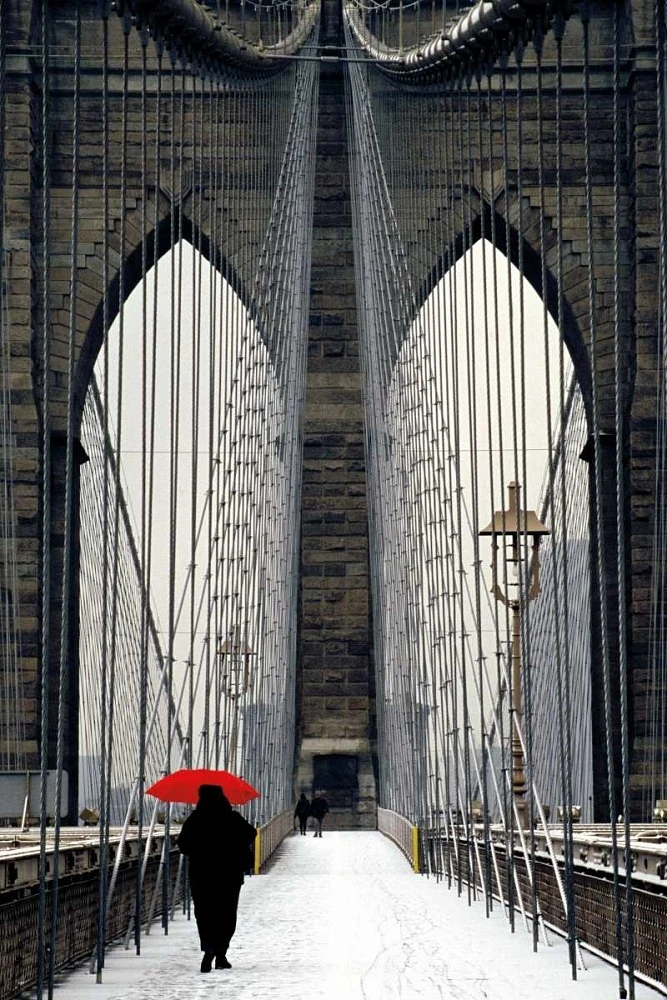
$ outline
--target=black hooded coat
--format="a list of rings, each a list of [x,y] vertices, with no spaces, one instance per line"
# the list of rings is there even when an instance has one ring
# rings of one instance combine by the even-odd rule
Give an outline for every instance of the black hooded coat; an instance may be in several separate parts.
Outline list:
[[[253,867],[253,845],[257,832],[255,827],[234,810],[218,786],[202,785],[199,791],[199,800],[195,809],[186,820],[177,841],[180,851],[188,857],[190,884],[202,951],[215,954],[219,958],[224,958],[235,929],[239,893],[244,880],[244,873]]]
[[[300,819],[307,819],[310,815],[310,804],[304,792],[302,793],[295,807],[294,816]]]

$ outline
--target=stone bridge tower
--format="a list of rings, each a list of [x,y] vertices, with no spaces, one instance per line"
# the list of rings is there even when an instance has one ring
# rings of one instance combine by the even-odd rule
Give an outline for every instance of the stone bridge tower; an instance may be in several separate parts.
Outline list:
[[[186,75],[180,125],[170,116],[164,79],[160,109],[161,155],[158,165],[153,148],[142,164],[142,136],[156,127],[158,60],[148,29],[139,34],[128,12],[122,17],[97,0],[53,0],[47,4],[46,36],[51,56],[45,93],[40,52],[44,38],[41,0],[2,4],[2,30],[6,56],[3,81],[4,216],[2,226],[9,363],[7,382],[12,422],[7,441],[12,454],[13,540],[3,540],[0,558],[13,561],[15,586],[3,599],[20,609],[15,635],[9,628],[0,635],[0,672],[19,649],[19,724],[0,723],[0,755],[14,754],[16,731],[24,735],[18,752],[24,768],[38,772],[44,742],[49,769],[56,768],[57,704],[62,701],[63,765],[69,776],[68,810],[70,823],[78,818],[78,496],[79,465],[87,460],[79,441],[79,425],[89,382],[107,328],[150,266],[183,236],[217,266],[247,308],[254,302],[248,289],[255,280],[274,200],[293,103],[289,86],[275,88],[271,131],[256,99],[247,102],[256,110],[245,114],[237,90],[222,87],[218,95],[219,116],[213,135],[201,107],[206,99],[204,75]],[[77,13],[81,16],[81,43],[76,280],[77,291],[73,318],[70,297],[72,226],[74,64],[60,53],[72,52]],[[74,325],[73,503],[68,598],[63,608],[65,481],[68,429],[68,341]],[[108,213],[105,234],[101,119],[105,92],[108,118]],[[49,715],[46,735],[41,732],[42,663],[46,663]],[[179,189],[174,191],[169,169],[171,143],[179,136]],[[103,79],[104,23],[99,12],[108,13],[108,86]],[[217,176],[226,179],[222,200],[211,192]],[[61,624],[66,617],[65,656],[60,663]],[[47,450],[52,475],[46,484],[41,476]],[[253,184],[244,175],[242,152],[252,166]],[[179,73],[174,75],[178,106],[181,101]],[[127,86],[123,85],[125,45],[127,49]],[[40,402],[45,394],[49,401],[47,420]],[[167,49],[163,50],[163,67],[171,70]],[[105,243],[108,249],[107,274],[104,262]],[[245,81],[251,91],[258,79]]]
[[[299,715],[296,791],[325,787],[346,825],[375,824],[374,701],[365,473],[346,133],[343,66],[325,62],[321,69],[302,516]],[[10,597],[20,608],[21,686],[25,760],[37,769],[40,755],[39,700],[41,661],[47,651],[52,699],[58,695],[57,643],[63,611],[60,594],[64,554],[64,475],[67,431],[65,365],[69,320],[70,173],[72,67],[53,62],[50,144],[53,173],[45,200],[40,124],[44,105],[38,57],[41,4],[34,0],[2,4],[7,52],[3,127],[6,303],[10,324],[8,387],[14,421],[10,431],[14,467],[16,590]],[[629,0],[624,6],[622,225],[623,286],[620,316],[629,377],[625,388],[627,593],[634,789],[640,795],[643,778],[638,760],[649,731],[646,718],[656,453],[655,400],[659,372],[657,295],[660,256],[654,18],[654,0]],[[150,235],[141,232],[140,183],[141,96],[135,91],[129,96],[129,199],[120,207],[118,145],[109,150],[109,309],[117,312],[122,272],[125,297],[140,279],[142,252],[168,247],[174,196],[152,177],[147,178],[148,213],[159,221]],[[77,405],[79,412],[102,337],[103,270],[99,148],[81,143],[81,219],[77,276],[80,292],[75,320]],[[585,297],[589,272],[583,245],[584,164],[581,147],[569,142],[563,249],[565,332],[590,407],[589,328]],[[602,253],[608,250],[613,198],[610,36],[611,4],[591,1],[596,165],[594,238]],[[262,238],[254,223],[266,210],[250,212],[240,183],[227,247],[216,247],[203,193],[199,239],[241,289]],[[499,152],[490,172],[472,164],[476,226],[493,211],[510,220],[504,246],[516,256],[518,191],[487,182],[502,175]],[[602,431],[610,433],[614,405],[611,366],[614,332],[612,281],[603,268],[597,276]],[[608,437],[601,441],[603,462],[602,504],[611,630],[617,636],[617,600],[614,454]],[[71,594],[63,690],[66,734],[65,768],[75,773],[77,752],[77,586]],[[527,276],[537,268],[536,236],[541,225],[534,142],[527,142],[523,160],[528,172],[522,195]],[[274,155],[261,128],[254,130],[230,107],[227,137],[263,161]],[[569,130],[581,111],[581,39],[573,33],[565,101]],[[552,169],[544,214],[550,280],[546,291],[551,314],[557,311],[552,292],[557,250]],[[82,80],[83,120],[99,116],[101,81],[98,62],[93,57]],[[71,35],[75,0],[50,3],[52,44]],[[82,5],[85,52],[101,52],[99,5],[94,0]],[[321,46],[342,45],[339,1],[324,0]],[[434,274],[447,265],[441,247],[431,246],[414,261],[414,287],[427,286],[428,256]],[[429,238],[428,198],[403,235],[408,250]],[[594,595],[593,690],[600,692],[600,594]],[[192,237],[191,192],[180,191],[178,233]],[[112,132],[119,136],[120,97],[117,73],[110,80],[109,107]],[[604,817],[607,775],[602,753],[597,758],[598,817]],[[49,378],[50,426],[43,435],[38,389]],[[46,371],[43,364],[42,335],[47,304],[53,337]],[[114,14],[111,46],[119,62],[123,44],[121,21]],[[535,137],[535,110],[528,93],[524,135]],[[132,34],[130,55],[133,72],[141,72],[140,42]],[[52,479],[43,484],[41,473],[45,447],[51,450]],[[42,300],[44,260],[51,268],[50,302]],[[428,135],[423,150],[412,150],[413,162],[428,164]],[[43,241],[42,216],[49,201],[49,245]],[[43,546],[39,537],[46,504],[50,534]],[[77,814],[75,781],[70,783],[70,816]],[[39,628],[46,608],[50,627],[45,644]],[[596,730],[602,732],[600,698],[593,707]],[[50,579],[44,583],[44,553],[49,553]],[[74,441],[69,442],[77,462],[86,460]],[[129,235],[121,254],[121,217]],[[52,725],[46,737],[52,752],[56,731]],[[76,579],[76,531],[71,564]],[[15,637],[1,636],[5,653]],[[465,206],[460,198],[459,242]]]
[[[46,735],[49,768],[56,767],[56,705],[61,697],[64,738],[63,765],[69,776],[69,821],[78,817],[78,469],[87,458],[78,441],[78,425],[95,359],[103,342],[104,234],[101,149],[98,141],[103,89],[102,64],[103,38],[98,1],[49,3],[47,36],[54,53],[71,46],[77,8],[82,18],[81,135],[79,159],[75,337],[74,493],[69,599],[63,609],[65,478],[67,447],[67,360],[70,319],[70,259],[74,67],[55,57],[49,67],[48,158],[42,155],[44,100],[41,63],[42,3],[3,4],[3,31],[6,48],[4,128],[5,268],[10,337],[9,395],[13,424],[10,433],[13,469],[15,590],[9,597],[20,610],[19,635],[4,633],[0,641],[7,656],[20,647],[21,756],[29,770],[40,770],[41,663],[48,658],[50,716]],[[311,790],[313,782],[326,788],[345,822],[375,825],[375,785],[372,763],[372,681],[364,466],[342,70],[323,72],[318,149],[303,522],[300,720],[298,783]],[[195,207],[192,179],[197,155],[208,157],[215,138],[205,130],[198,136],[189,84],[185,97],[183,190],[170,191],[167,164],[158,180],[153,156],[149,157],[142,191],[142,138],[145,108],[154,116],[157,66],[154,47],[147,33],[140,37],[129,21],[111,13],[108,22],[111,67],[107,91],[110,134],[108,173],[109,202],[107,307],[109,324],[142,277],[142,268],[168,249],[174,234],[187,238],[213,259],[246,304],[274,194],[270,187],[249,189],[235,163],[226,173],[232,208],[215,230],[205,178]],[[218,171],[223,177],[225,149],[244,149],[257,177],[278,177],[282,148],[269,144],[264,121],[242,117],[238,98],[222,96]],[[125,35],[131,84],[127,97],[126,200],[121,206],[122,73]],[[340,4],[325,3],[323,44],[341,44]],[[68,620],[65,663],[60,664],[60,634],[64,611]],[[164,107],[162,146],[168,151],[173,125]],[[49,412],[46,435],[39,398],[48,381]],[[46,448],[50,452],[51,482],[41,481]],[[48,369],[44,367],[44,326],[51,330]],[[285,89],[285,107],[277,120],[290,122],[290,93]],[[8,750],[15,733],[0,733],[0,751]],[[146,49],[146,87],[139,86],[144,45]],[[50,526],[46,546],[39,540],[44,523]],[[142,197],[149,226],[144,232]]]
[[[364,436],[359,361],[343,63],[323,62],[320,71],[306,407],[305,411],[302,501],[301,588],[297,711],[298,715],[296,792],[324,789],[333,808],[328,824],[353,828],[376,826],[375,717]],[[320,49],[338,53],[343,43],[341,6],[336,0],[324,0],[320,39]]]
[[[590,621],[594,810],[597,821],[609,821],[610,801],[605,729],[603,630],[608,653],[615,802],[622,802],[622,695],[627,693],[631,812],[638,817],[651,782],[650,769],[664,751],[651,729],[651,615],[657,611],[652,589],[656,499],[662,487],[657,478],[658,389],[661,377],[659,284],[661,279],[659,147],[655,20],[654,0],[592,1],[550,5],[569,16],[556,20],[562,40],[563,84],[561,90],[562,170],[556,168],[556,91],[554,86],[558,47],[553,24],[543,38],[543,114],[538,118],[536,55],[532,44],[516,46],[522,30],[505,23],[505,42],[494,36],[489,56],[495,68],[487,83],[483,73],[458,76],[458,55],[453,56],[452,82],[424,67],[418,85],[368,73],[376,139],[391,188],[390,216],[395,217],[416,310],[473,241],[494,231],[497,245],[543,298],[571,356],[586,411],[589,437],[581,457],[589,463]],[[620,505],[625,544],[620,579],[617,507],[617,439],[622,441],[623,494]],[[453,155],[450,173],[443,179],[442,148],[447,134],[467,138],[466,153]],[[590,126],[591,248],[589,253],[587,225],[587,168],[583,124],[586,99]],[[482,156],[476,144],[478,83],[482,99],[488,142]],[[597,390],[600,475],[597,483],[594,468],[593,384]],[[615,350],[618,346],[623,377],[619,392],[620,434],[616,434]],[[613,59],[617,31],[619,49],[618,118],[615,114]],[[621,639],[627,651],[627,688],[621,690]],[[522,52],[522,106],[518,112],[518,68],[515,49]],[[477,69],[483,37],[471,44],[471,64]],[[503,44],[507,54],[504,99],[499,55]],[[545,152],[542,185],[538,158],[541,133]],[[618,274],[614,274],[614,233],[618,224]],[[546,287],[542,288],[541,235],[545,254]],[[562,198],[562,224],[559,232],[557,213],[559,191]],[[588,51],[588,98],[583,80]],[[620,150],[617,179],[614,168],[616,147]],[[602,550],[596,537],[600,513]]]

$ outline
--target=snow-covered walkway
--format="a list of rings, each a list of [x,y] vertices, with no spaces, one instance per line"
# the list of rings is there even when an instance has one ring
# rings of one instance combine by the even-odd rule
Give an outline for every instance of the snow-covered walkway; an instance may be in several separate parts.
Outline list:
[[[551,934],[552,947],[541,946],[534,955],[530,938],[521,925],[513,936],[499,909],[486,921],[483,903],[469,904],[443,884],[413,874],[399,850],[378,832],[326,832],[322,838],[292,836],[283,843],[268,874],[248,879],[242,891],[237,932],[228,954],[234,968],[203,975],[199,972],[200,955],[195,924],[179,916],[165,938],[158,924],[151,935],[143,938],[141,957],[117,947],[109,950],[102,985],[84,969],[73,972],[56,989],[55,1000],[264,1000],[438,1000],[612,1000],[619,995],[616,970],[586,953],[587,970],[571,981],[565,942]],[[657,1000],[662,995],[638,983],[636,1000]]]

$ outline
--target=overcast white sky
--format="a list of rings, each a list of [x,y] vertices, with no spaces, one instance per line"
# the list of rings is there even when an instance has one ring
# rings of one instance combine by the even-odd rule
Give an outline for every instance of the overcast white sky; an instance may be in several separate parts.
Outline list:
[[[555,324],[549,323],[547,360],[541,300],[524,281],[524,359],[521,355],[519,272],[512,266],[513,323],[510,323],[507,260],[497,254],[498,341],[496,346],[491,246],[486,244],[487,289],[482,292],[482,243],[478,243],[456,266],[452,281],[446,276],[421,314],[425,337],[412,330],[402,353],[434,376],[432,398],[447,399],[443,381],[458,378],[458,408],[453,405],[423,415],[424,445],[430,448],[444,416],[452,451],[458,441],[462,497],[472,528],[475,524],[472,491],[473,466],[478,478],[478,528],[491,521],[491,476],[496,510],[507,505],[507,484],[518,477],[523,482],[523,439],[521,409],[525,412],[526,480],[523,484],[522,506],[537,509],[547,463],[546,370],[550,371],[553,423],[557,425],[559,346]],[[200,272],[190,246],[184,244],[181,304],[182,342],[180,357],[178,514],[175,553],[176,603],[181,602],[192,557],[190,546],[192,515],[192,421],[198,417],[197,524],[203,509],[208,489],[209,449],[209,336],[211,317],[211,269],[205,261]],[[169,559],[169,486],[171,390],[171,301],[160,295],[158,306],[158,336],[156,397],[155,484],[152,502],[153,554],[151,590],[165,650],[167,646]],[[126,302],[125,315],[122,464],[139,543],[141,519],[142,375],[142,290],[139,286]],[[250,398],[241,391],[248,382],[271,378],[270,367],[260,364],[264,349],[242,306],[229,290],[222,320],[216,318],[216,330],[223,330],[226,355],[226,392],[230,400],[228,423],[231,428]],[[495,647],[489,567],[491,551],[489,539],[481,539],[479,553],[482,564],[482,627],[490,663],[495,659]],[[192,406],[193,315],[201,328],[199,406]],[[176,663],[185,663],[189,655],[189,599],[187,595],[175,642]],[[118,321],[110,331],[110,398],[114,401],[117,389]],[[198,603],[207,566],[206,529],[195,558],[195,590]],[[474,587],[474,534],[463,532],[463,562],[470,572],[470,587]],[[152,335],[153,274],[149,273],[146,285],[149,342]],[[456,299],[457,341],[456,359],[452,348],[451,295]],[[172,255],[168,253],[159,263],[160,283],[169,279]],[[474,283],[473,318],[465,315],[466,287]],[[511,329],[514,337],[515,406],[511,401]],[[477,422],[475,449],[470,447],[470,420],[474,413]],[[390,392],[401,412],[398,373]],[[467,358],[473,342],[477,361],[471,374]],[[519,471],[515,467],[514,428],[518,436]],[[196,663],[205,626],[202,621],[195,649]],[[396,421],[398,435],[414,426]],[[485,300],[490,337],[485,334]],[[502,467],[498,423],[502,425]],[[437,526],[432,533],[432,545],[437,546]],[[492,380],[487,398],[487,369]],[[496,383],[501,385],[500,406]],[[194,293],[200,279],[202,292]]]
[[[498,440],[498,397],[495,384],[497,366],[493,314],[494,306],[490,280],[487,295],[490,328],[489,370],[493,381],[490,396],[493,460],[489,464],[489,448],[483,295],[475,291],[475,333],[477,385],[472,386],[475,407],[470,406],[464,311],[463,259],[455,267],[458,309],[459,446],[462,489],[470,510],[473,455],[470,449],[470,414],[477,412],[476,443],[480,525],[491,520],[490,470],[492,466],[495,507],[506,504],[508,483],[524,470],[515,468],[513,434],[515,422],[512,409],[507,260],[498,253],[499,349],[500,382],[504,390],[499,404],[505,444],[502,470]],[[519,273],[512,266],[517,407],[525,406],[527,483],[523,484],[523,506],[537,508],[547,460],[545,347],[541,300],[525,281],[525,378],[521,371],[519,340]],[[164,562],[168,553],[169,521],[170,379],[170,301],[161,295],[158,306],[158,341],[156,402],[155,485],[153,500],[154,568],[152,584],[155,604],[163,629],[167,620],[167,582]],[[192,441],[193,412],[191,387],[192,358],[193,272],[191,249],[188,244],[183,255],[182,313],[183,343],[180,358],[178,541],[176,555],[176,578],[182,586],[190,560]],[[143,349],[141,333],[142,291],[138,286],[125,305],[124,398],[122,461],[137,530],[141,520],[141,455],[142,441],[141,380]],[[209,451],[209,386],[210,272],[208,263],[202,268],[201,297],[200,397],[198,411],[198,514],[203,506],[208,485]],[[444,279],[423,313],[427,347],[437,386],[442,370],[438,357],[444,332],[451,342],[448,278]],[[242,355],[248,357],[248,344],[260,342],[238,299],[230,291],[226,307],[235,314],[225,326],[229,352],[228,386],[235,377],[244,378]],[[558,398],[558,336],[551,321],[549,337],[552,406],[554,423]],[[110,399],[116,396],[118,321],[110,331]],[[466,256],[465,267],[474,271],[479,286],[482,270],[482,245],[478,242]],[[147,279],[148,323],[150,329],[153,286],[151,270]],[[170,272],[170,253],[159,264],[161,282]],[[454,414],[449,410],[449,439],[454,446]],[[524,449],[518,413],[519,456]],[[487,270],[492,251],[487,243]],[[101,378],[101,356],[96,370]]]

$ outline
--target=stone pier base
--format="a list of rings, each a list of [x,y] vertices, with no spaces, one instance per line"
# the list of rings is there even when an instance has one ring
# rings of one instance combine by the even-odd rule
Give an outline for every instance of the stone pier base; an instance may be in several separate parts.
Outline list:
[[[312,738],[303,740],[295,780],[295,787],[297,796],[303,791],[309,797],[321,789],[330,805],[330,811],[325,820],[325,829],[377,829],[377,811],[375,779],[369,741],[365,739],[339,739]]]

